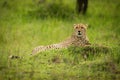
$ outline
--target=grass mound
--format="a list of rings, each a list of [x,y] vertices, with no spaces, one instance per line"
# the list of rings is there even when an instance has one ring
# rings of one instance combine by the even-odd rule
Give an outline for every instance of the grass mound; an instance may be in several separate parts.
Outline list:
[[[72,46],[68,48],[68,50],[72,55],[73,53],[73,55],[77,53],[78,55],[80,53],[81,54],[87,57],[87,56],[91,55],[95,55],[101,53],[109,53],[111,50],[109,47],[96,44],[93,44],[93,45],[82,47],[76,47]]]

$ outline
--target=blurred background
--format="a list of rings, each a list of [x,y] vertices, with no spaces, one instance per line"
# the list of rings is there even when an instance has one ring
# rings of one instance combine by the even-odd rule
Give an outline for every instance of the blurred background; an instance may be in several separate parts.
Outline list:
[[[0,80],[37,80],[35,79],[44,80],[59,80],[63,79],[70,80],[81,80],[79,79],[88,80],[98,80],[96,79],[103,80],[107,79],[110,80],[119,80],[120,78],[120,21],[120,0],[0,0],[0,60]],[[101,54],[99,55],[90,57],[85,61],[82,57],[78,55],[76,56],[70,55],[68,50],[62,50],[58,51],[54,50],[45,52],[34,57],[31,57],[30,54],[34,47],[41,45],[47,45],[57,43],[63,41],[72,34],[73,30],[73,25],[78,23],[83,23],[89,25],[87,32],[87,34],[92,44],[101,44],[109,47],[112,50],[108,53],[103,55],[103,52],[97,52]],[[14,56],[12,55],[18,56],[11,59],[10,56]]]

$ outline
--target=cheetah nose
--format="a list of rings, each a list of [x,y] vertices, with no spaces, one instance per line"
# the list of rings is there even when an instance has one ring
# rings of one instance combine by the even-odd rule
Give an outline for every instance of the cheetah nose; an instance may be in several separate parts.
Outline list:
[[[78,35],[81,35],[81,31],[78,31]]]

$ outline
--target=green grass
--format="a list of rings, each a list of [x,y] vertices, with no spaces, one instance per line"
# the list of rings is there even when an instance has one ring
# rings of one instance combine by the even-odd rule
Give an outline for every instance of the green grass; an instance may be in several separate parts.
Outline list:
[[[120,49],[120,22],[119,24],[120,18],[119,12],[120,6],[120,0],[89,0],[89,6],[86,15],[77,15],[75,11],[75,0],[62,0],[60,3],[60,0],[53,2],[50,0],[46,0],[46,2],[38,4],[38,0],[12,0],[14,1],[9,0],[3,1],[5,0],[0,0],[0,80],[63,80],[116,80],[120,80],[120,53],[119,55]],[[30,55],[34,47],[41,45],[47,45],[60,42],[64,40],[73,33],[73,23],[84,23],[89,25],[87,33],[91,43],[94,44],[99,44],[108,47],[102,48],[95,46],[89,48],[71,47],[67,49],[55,50],[46,51],[33,56]],[[10,54],[11,55],[19,56],[21,58],[13,59],[9,58]],[[87,58],[83,57],[87,55]],[[86,52],[87,49],[87,54]]]

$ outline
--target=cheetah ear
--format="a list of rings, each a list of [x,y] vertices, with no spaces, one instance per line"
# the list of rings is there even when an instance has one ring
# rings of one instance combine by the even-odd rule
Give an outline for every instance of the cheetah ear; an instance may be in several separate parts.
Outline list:
[[[73,26],[75,30],[77,25],[77,24],[74,24]]]
[[[72,25],[74,26],[78,25],[76,24]]]
[[[75,26],[76,26],[76,24],[72,25]]]
[[[85,24],[87,30],[88,27],[88,24]]]

